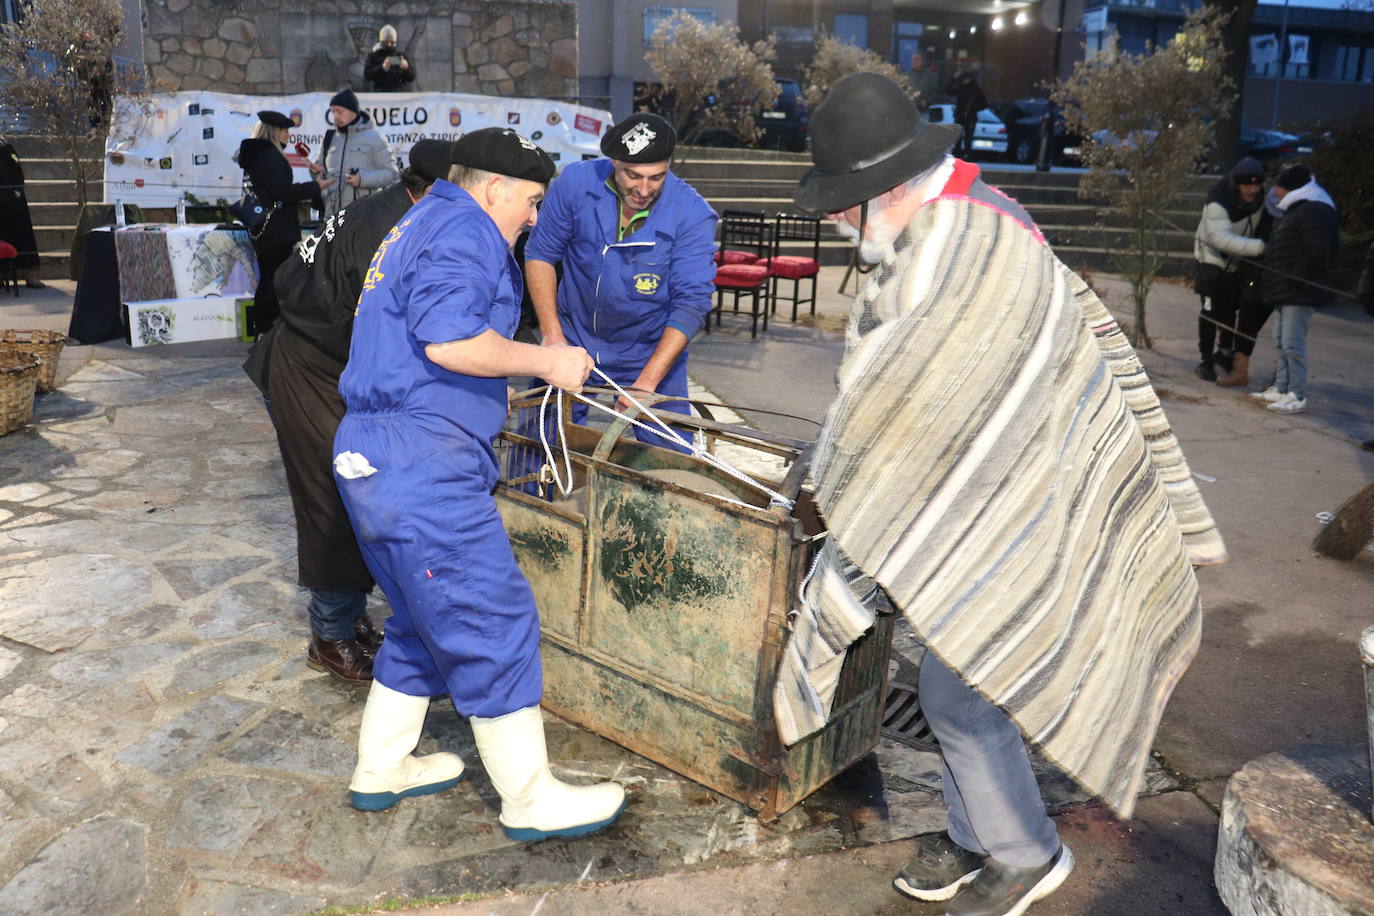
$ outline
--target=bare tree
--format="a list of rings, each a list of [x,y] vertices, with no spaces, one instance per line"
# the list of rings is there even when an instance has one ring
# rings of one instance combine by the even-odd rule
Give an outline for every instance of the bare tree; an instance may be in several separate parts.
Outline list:
[[[0,26],[0,81],[7,103],[27,116],[30,131],[56,139],[72,163],[81,205],[88,202],[87,182],[97,177],[85,155],[90,142],[106,135],[116,98],[137,106],[145,90],[142,72],[115,66],[113,51],[122,43],[123,12],[119,0],[44,0],[40,3],[24,4],[22,19]]]
[[[774,102],[778,92],[771,65],[774,54],[773,40],[757,42],[751,47],[740,40],[736,24],[728,22],[718,25],[707,25],[680,10],[656,29],[645,57],[661,83],[660,97],[655,100],[679,130],[679,148],[692,145],[708,131],[724,131],[750,146],[758,142],[762,132],[755,121],[760,111]]]
[[[870,50],[862,49],[828,34],[818,42],[811,64],[802,71],[807,103],[813,109],[822,101],[836,81],[847,75],[859,72],[871,72],[881,74],[903,89],[912,99],[918,101],[919,93],[914,90],[905,76],[893,63],[885,60]],[[929,105],[931,99],[926,99],[924,104]]]
[[[1234,90],[1226,71],[1222,36],[1227,14],[1206,6],[1190,15],[1178,33],[1164,49],[1147,48],[1144,54],[1114,53],[1077,64],[1071,77],[1055,86],[1053,97],[1063,108],[1068,129],[1084,137],[1083,159],[1089,170],[1080,183],[1080,196],[1107,202],[1103,213],[1124,216],[1133,238],[1129,248],[1111,253],[1131,285],[1135,319],[1130,340],[1138,347],[1151,347],[1146,321],[1146,299],[1165,256],[1157,238],[1164,225],[1157,214],[1167,209],[1205,155],[1212,137],[1213,121],[1234,101]]]

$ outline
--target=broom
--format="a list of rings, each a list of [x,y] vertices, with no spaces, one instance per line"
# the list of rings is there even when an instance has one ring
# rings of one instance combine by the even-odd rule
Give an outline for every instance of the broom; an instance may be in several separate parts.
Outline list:
[[[1374,481],[1370,481],[1340,505],[1332,521],[1319,531],[1313,541],[1313,549],[1317,552],[1336,559],[1346,560],[1353,559],[1374,537]]]

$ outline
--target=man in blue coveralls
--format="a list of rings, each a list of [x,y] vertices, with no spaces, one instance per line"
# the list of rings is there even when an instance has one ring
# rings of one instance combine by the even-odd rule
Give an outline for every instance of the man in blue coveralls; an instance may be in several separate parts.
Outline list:
[[[449,694],[458,712],[469,717],[478,752],[502,803],[500,821],[509,837],[522,841],[589,833],[613,822],[625,805],[624,789],[612,782],[583,787],[562,783],[549,772],[540,707],[542,692],[539,621],[531,589],[518,568],[492,494],[499,473],[491,444],[507,414],[507,375],[539,375],[561,389],[579,390],[593,365],[585,349],[565,345],[543,347],[511,341],[519,320],[523,281],[509,246],[524,227],[531,224],[555,166],[543,150],[510,129],[489,128],[468,133],[453,145],[454,168],[388,233],[372,260],[360,296],[348,365],[339,382],[347,410],[335,438],[335,477],[368,566],[392,605],[359,735],[359,759],[350,785],[352,805],[364,811],[389,808],[402,798],[442,791],[460,780],[464,763],[451,752],[413,757],[431,696]]]
[[[716,213],[699,194],[668,169],[677,137],[671,125],[658,115],[637,112],[605,133],[599,147],[607,158],[569,164],[553,184],[525,250],[529,289],[544,346],[576,345],[587,349],[603,372],[624,387],[681,398],[687,397],[687,343],[701,329],[712,306]],[[671,443],[652,432],[635,431],[639,439],[663,446]],[[685,400],[660,404],[661,409],[689,413]],[[588,407],[578,403],[573,410],[573,422],[584,422]],[[560,284],[555,265],[564,268]]]

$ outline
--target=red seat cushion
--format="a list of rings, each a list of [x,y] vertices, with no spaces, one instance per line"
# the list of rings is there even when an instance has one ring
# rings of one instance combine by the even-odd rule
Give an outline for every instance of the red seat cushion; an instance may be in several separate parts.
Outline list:
[[[0,259],[12,259],[17,258],[18,253],[16,248],[12,245],[4,240],[0,240]]]
[[[816,275],[820,269],[816,260],[808,257],[792,256],[779,256],[757,262],[769,269],[771,275],[785,278],[798,279]]]
[[[760,260],[757,256],[749,252],[737,250],[717,250],[713,256],[714,263],[727,265],[740,264],[753,264]]]
[[[715,285],[720,286],[742,288],[749,288],[757,286],[764,282],[768,276],[768,271],[766,267],[755,265],[736,264],[723,266],[718,268],[715,279]]]

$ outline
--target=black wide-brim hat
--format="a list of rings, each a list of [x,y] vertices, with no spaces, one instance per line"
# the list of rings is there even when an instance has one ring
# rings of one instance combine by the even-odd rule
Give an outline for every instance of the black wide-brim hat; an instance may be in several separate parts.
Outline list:
[[[962,126],[949,124],[931,124],[922,118],[914,103],[896,84],[877,73],[861,72],[840,79],[811,117],[810,130],[814,167],[802,178],[793,200],[803,210],[820,213],[839,212],[869,200],[938,164],[963,133]]]

